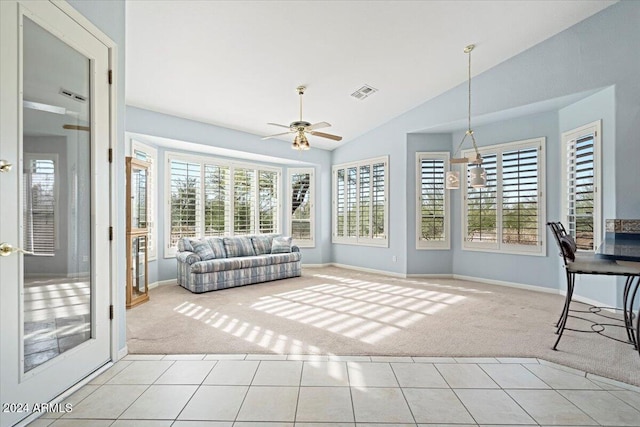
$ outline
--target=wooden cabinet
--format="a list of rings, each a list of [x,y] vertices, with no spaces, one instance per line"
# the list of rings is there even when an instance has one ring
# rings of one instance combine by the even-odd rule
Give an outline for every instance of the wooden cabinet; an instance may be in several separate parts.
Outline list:
[[[126,200],[127,268],[127,282],[126,307],[130,308],[148,300],[148,229],[148,173],[150,164],[127,156],[126,161],[127,178],[126,185]]]

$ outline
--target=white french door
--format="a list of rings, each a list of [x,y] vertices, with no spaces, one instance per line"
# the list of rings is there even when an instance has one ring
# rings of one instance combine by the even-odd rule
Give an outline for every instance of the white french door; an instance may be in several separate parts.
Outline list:
[[[0,102],[0,334],[0,399],[2,406],[0,426],[13,425],[34,412],[35,404],[49,402],[110,360],[110,335],[109,304],[110,282],[108,230],[109,224],[109,86],[108,82],[109,52],[106,46],[51,1],[1,0],[0,5],[0,80],[2,91]]]

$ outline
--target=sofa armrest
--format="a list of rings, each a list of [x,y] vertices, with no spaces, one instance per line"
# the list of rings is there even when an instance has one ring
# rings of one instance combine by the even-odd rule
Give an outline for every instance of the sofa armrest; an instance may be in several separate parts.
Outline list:
[[[291,251],[292,253],[295,252],[300,252],[300,248],[296,245],[292,245],[291,247]]]
[[[193,252],[187,251],[183,251],[185,252],[177,252],[176,257],[178,261],[186,263],[190,265],[194,264],[196,262],[201,261],[201,257],[197,254]]]

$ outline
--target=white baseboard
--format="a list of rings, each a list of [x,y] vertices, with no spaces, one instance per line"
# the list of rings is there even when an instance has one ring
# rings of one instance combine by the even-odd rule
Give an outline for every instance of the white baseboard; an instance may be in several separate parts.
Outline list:
[[[623,310],[616,310],[616,308],[611,307],[603,302],[595,300],[585,297],[578,295],[574,293],[572,297],[572,301],[583,303],[591,306],[598,307],[607,307],[602,310],[608,311],[612,313],[623,313]],[[558,293],[561,295],[566,296],[566,290],[560,290]]]
[[[343,264],[337,263],[331,263],[332,266],[342,268],[359,271],[371,273],[384,275],[393,277],[406,278],[406,274],[402,273],[398,273],[381,270],[374,269],[362,267]]]
[[[454,278],[454,274],[405,274],[406,278],[420,278],[439,279],[450,279]]]
[[[546,293],[559,294],[559,290],[540,286],[530,285],[513,282],[503,281],[463,275],[454,274],[453,278],[462,280],[466,280],[471,281],[488,284],[501,286],[510,287]]]
[[[125,347],[119,350],[118,351],[118,360],[120,360],[125,357],[128,353],[128,348],[125,344]]]
[[[149,285],[149,289],[153,289],[159,286],[172,285],[178,284],[177,283],[177,279],[169,279],[167,280],[157,281],[152,283]]]
[[[303,263],[302,266],[302,268],[320,268],[332,266],[332,263],[311,264],[309,264]]]

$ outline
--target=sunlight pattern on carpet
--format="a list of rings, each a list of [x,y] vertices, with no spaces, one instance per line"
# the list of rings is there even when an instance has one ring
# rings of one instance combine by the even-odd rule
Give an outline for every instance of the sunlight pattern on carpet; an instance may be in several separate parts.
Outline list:
[[[465,299],[466,297],[444,292],[404,287],[374,282],[318,274],[313,276],[338,283],[325,283],[308,287],[298,290],[262,297],[259,302],[251,305],[253,309],[309,325],[369,344],[373,344],[421,320]]]

